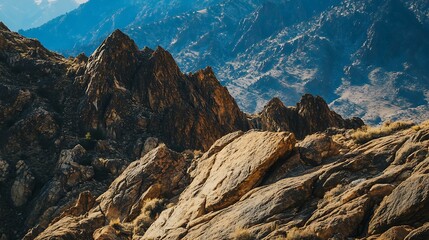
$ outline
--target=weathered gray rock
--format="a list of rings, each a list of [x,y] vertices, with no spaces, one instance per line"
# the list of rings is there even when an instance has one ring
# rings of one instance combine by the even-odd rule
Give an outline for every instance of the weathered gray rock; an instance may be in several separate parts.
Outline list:
[[[11,194],[11,198],[13,202],[14,206],[19,207],[24,205],[28,200],[32,193],[34,187],[35,179],[28,167],[25,163],[24,161],[19,161],[16,165],[16,176],[12,186],[10,194]]]
[[[147,138],[144,144],[141,155],[142,157],[147,153],[157,147],[160,143],[158,138],[148,137],[150,138]]]
[[[63,150],[61,153],[60,158],[58,162],[57,168],[58,170],[57,174],[57,178],[67,186],[72,187],[82,182],[90,180],[94,175],[94,171],[92,166],[84,166],[79,163],[80,159],[85,155],[86,151],[81,145],[76,145],[73,149],[67,150]]]
[[[6,161],[2,160],[0,160],[0,183],[1,183],[6,180],[9,174],[9,165]]]
[[[104,173],[109,173],[114,176],[118,176],[125,170],[127,166],[127,162],[121,159],[113,159],[97,158],[93,160],[91,164],[94,169]]]

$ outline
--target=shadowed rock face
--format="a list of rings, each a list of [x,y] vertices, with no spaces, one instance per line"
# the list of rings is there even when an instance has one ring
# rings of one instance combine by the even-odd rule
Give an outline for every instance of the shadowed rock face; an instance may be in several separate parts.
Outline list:
[[[333,111],[330,110],[326,102],[321,97],[317,96],[315,97],[309,94],[307,94],[302,97],[300,102],[294,107],[287,107],[277,98],[275,98],[270,101],[253,121],[257,127],[267,131],[290,131],[294,133],[298,139],[302,139],[307,135],[325,130],[332,127],[337,128],[356,129],[364,125],[363,121],[359,118],[345,119]]]
[[[83,78],[85,90],[85,95],[79,106],[79,113],[82,117],[81,124],[86,131],[99,131],[105,137],[121,140],[128,137],[131,132],[148,132],[159,137],[170,146],[176,149],[207,149],[218,138],[230,132],[240,129],[244,130],[248,129],[247,121],[235,102],[226,89],[220,85],[211,69],[201,70],[194,74],[186,75],[181,72],[170,53],[159,47],[154,51],[147,48],[140,52],[132,39],[117,30],[108,37],[89,59]]]

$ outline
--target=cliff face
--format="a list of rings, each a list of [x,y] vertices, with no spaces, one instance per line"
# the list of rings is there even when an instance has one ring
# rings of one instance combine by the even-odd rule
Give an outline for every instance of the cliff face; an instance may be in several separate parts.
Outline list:
[[[0,23],[0,211],[4,217],[0,219],[0,237],[34,239],[129,239],[133,238],[204,239],[228,239],[244,233],[258,239],[307,234],[324,239],[335,236],[339,238],[376,236],[395,226],[410,224],[398,230],[424,234],[425,216],[411,220],[410,215],[426,211],[426,197],[417,191],[406,191],[407,188],[419,188],[424,183],[427,149],[427,126],[406,130],[360,145],[352,139],[353,129],[364,125],[360,119],[345,119],[329,109],[323,98],[305,95],[296,107],[285,107],[280,100],[274,99],[257,115],[245,115],[225,88],[220,85],[210,67],[193,73],[183,74],[170,54],[162,48],[139,50],[131,39],[120,31],[113,32],[89,58],[83,55],[67,59],[44,48],[38,41],[24,38]],[[406,196],[414,201],[409,202],[398,196]]]
[[[85,94],[79,105],[79,112],[81,124],[86,131],[93,131],[100,132],[103,137],[118,139],[128,138],[131,132],[142,133],[146,132],[158,137],[175,149],[207,149],[217,139],[227,133],[240,129],[248,129],[247,121],[235,102],[226,89],[219,84],[210,68],[188,75],[183,74],[170,54],[160,47],[154,51],[147,48],[140,52],[132,39],[117,30],[108,37],[89,59],[86,70],[82,78]]]

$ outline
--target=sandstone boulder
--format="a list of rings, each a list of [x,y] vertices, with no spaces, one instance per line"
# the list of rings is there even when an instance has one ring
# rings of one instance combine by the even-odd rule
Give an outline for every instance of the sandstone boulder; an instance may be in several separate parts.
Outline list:
[[[428,220],[427,216],[418,213],[426,212],[429,211],[429,175],[423,174],[417,174],[419,175],[414,175],[409,178],[396,187],[390,195],[382,201],[380,205],[375,212],[369,224],[368,233],[379,233],[384,231],[393,226],[397,225],[406,224],[413,220],[417,220],[415,217],[422,218],[418,220]]]
[[[405,240],[422,240],[429,239],[429,223],[425,223],[424,225],[416,229],[411,231],[405,238]]]
[[[395,186],[391,184],[376,184],[372,186],[369,191],[369,195],[372,197],[382,198],[388,195],[394,190]]]
[[[297,144],[298,150],[301,156],[301,158],[315,164],[321,164],[323,159],[333,156],[339,153],[340,148],[338,144],[333,141],[331,137],[325,134],[313,134],[308,136],[302,141]]]
[[[378,236],[378,240],[402,240],[406,238],[407,236],[413,229],[412,227],[405,225],[401,226],[395,226],[391,228],[385,232],[379,237]]]
[[[191,174],[193,181],[186,190],[182,193],[176,206],[163,212],[156,222],[150,227],[145,235],[148,238],[154,238],[164,236],[168,233],[168,229],[179,229],[185,227],[189,228],[198,222],[197,218],[202,216],[207,213],[225,208],[236,202],[257,184],[260,182],[270,167],[281,157],[291,152],[295,143],[295,139],[293,134],[284,132],[275,133],[251,131],[243,135],[240,133],[234,133],[226,136],[217,141],[208,152],[203,155],[198,161],[197,165]]]
[[[168,149],[164,144],[151,151],[139,160],[131,163],[125,171],[114,181],[106,192],[99,197],[97,201],[100,203],[100,208],[108,219],[114,219],[119,218],[121,221],[127,219],[132,219],[138,215],[144,201],[148,199],[157,198],[172,197],[178,194],[187,185],[188,177],[186,170],[189,163],[182,155]]]

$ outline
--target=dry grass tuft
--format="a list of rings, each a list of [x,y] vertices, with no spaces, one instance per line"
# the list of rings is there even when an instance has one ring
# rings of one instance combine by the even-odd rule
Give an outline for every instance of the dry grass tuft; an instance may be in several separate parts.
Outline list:
[[[294,227],[287,232],[286,240],[318,240],[320,239],[314,232],[307,229],[300,229],[296,227]]]
[[[337,197],[346,191],[347,187],[341,184],[340,184],[335,187],[331,189],[324,194],[324,199],[327,200],[331,200]]]
[[[129,224],[121,223],[120,219],[118,218],[110,221],[109,225],[114,229],[115,229],[116,235],[121,236],[119,235],[124,235],[128,236],[132,235],[132,228]]]
[[[420,131],[420,130],[425,128],[429,128],[429,120],[428,120],[426,121],[425,121],[419,124],[412,127],[412,129],[416,131]]]
[[[231,239],[234,240],[251,240],[255,239],[255,237],[249,230],[241,228],[237,228],[231,235]]]
[[[352,133],[352,137],[355,141],[357,143],[361,143],[359,144],[365,143],[373,139],[374,139],[389,135],[395,132],[400,130],[407,129],[415,125],[414,123],[410,122],[403,121],[391,122],[387,122],[383,123],[383,125],[379,127],[375,127],[365,126],[359,129]]]
[[[166,208],[164,199],[147,199],[143,204],[140,215],[133,221],[133,225],[134,225],[133,231],[134,235],[142,236],[152,224],[158,217],[161,212]]]

